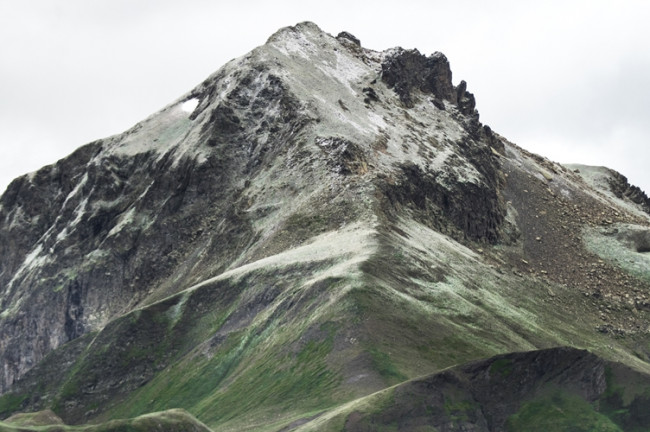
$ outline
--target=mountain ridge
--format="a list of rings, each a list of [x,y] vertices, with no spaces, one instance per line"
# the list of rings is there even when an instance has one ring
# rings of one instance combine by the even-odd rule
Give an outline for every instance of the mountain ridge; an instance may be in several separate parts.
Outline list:
[[[261,47],[227,64],[194,89],[124,133],[86,145],[58,163],[14,181],[0,199],[0,281],[1,287],[0,344],[3,354],[0,417],[18,410],[52,409],[68,423],[111,420],[182,407],[208,425],[226,430],[259,429],[271,415],[285,424],[434,370],[507,352],[573,345],[648,373],[647,317],[650,307],[646,236],[649,224],[646,196],[611,171],[595,175],[588,167],[566,168],[523,150],[479,122],[474,99],[464,82],[453,86],[448,60],[440,53],[425,57],[415,50],[393,49],[381,53],[363,48],[349,32],[332,38],[310,22],[279,30]],[[252,391],[256,393],[245,401],[239,395]]]

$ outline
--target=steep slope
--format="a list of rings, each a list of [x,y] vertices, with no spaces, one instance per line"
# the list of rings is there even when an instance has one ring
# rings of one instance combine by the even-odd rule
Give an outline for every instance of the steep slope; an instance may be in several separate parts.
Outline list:
[[[294,428],[347,402],[452,365],[505,353],[567,345],[586,349],[645,373],[650,372],[650,258],[647,245],[650,222],[646,196],[610,170],[594,178],[584,166],[576,172],[524,151],[483,126],[464,82],[454,87],[447,58],[399,48],[381,52],[365,49],[347,32],[333,38],[309,22],[278,31],[265,45],[229,63],[183,97],[121,135],[91,143],[56,164],[14,181],[0,200],[0,348],[2,365],[0,419],[18,411],[54,410],[67,424],[106,421],[181,407],[218,430],[272,430]]]

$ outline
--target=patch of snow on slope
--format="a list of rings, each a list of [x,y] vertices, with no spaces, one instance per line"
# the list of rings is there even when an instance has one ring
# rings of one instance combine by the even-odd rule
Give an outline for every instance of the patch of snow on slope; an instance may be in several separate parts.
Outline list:
[[[68,228],[77,224],[80,219],[83,212],[80,212],[79,205],[75,210],[75,218],[73,222],[64,227],[62,231],[58,233],[56,237],[57,241],[62,241],[68,236],[70,231]],[[85,185],[88,180],[88,175],[89,174],[85,173],[81,180],[77,184],[74,189],[70,192],[66,198],[62,207],[65,209],[69,201],[74,198]],[[56,219],[58,223],[60,217]],[[87,197],[84,202],[87,203]],[[56,223],[52,226],[56,226]]]
[[[444,149],[436,154],[433,160],[431,160],[429,164],[429,168],[434,171],[438,171],[442,170],[447,163],[448,158],[454,153],[451,147],[445,147]]]
[[[198,98],[192,98],[182,103],[180,107],[182,111],[183,111],[187,113],[191,113],[195,110],[199,103],[200,102]]]
[[[85,212],[89,201],[87,196],[79,204],[75,209],[75,218],[66,225],[62,231],[57,235],[57,241],[62,241],[68,236],[70,232],[74,231],[74,230],[77,225],[81,220]]]
[[[9,229],[12,230],[24,224],[30,223],[27,220],[27,216],[23,210],[22,206],[18,206],[7,216],[11,218],[10,219]]]
[[[0,319],[4,319],[13,315],[20,311],[23,301],[23,297],[20,297],[0,313]]]
[[[368,117],[371,123],[378,127],[380,129],[384,129],[388,126],[386,122],[382,116],[372,111],[368,111]]]
[[[221,85],[221,91],[219,92],[218,101],[221,101],[225,99],[230,92],[234,89],[234,85],[235,85],[237,81],[230,75],[228,76],[222,80]]]

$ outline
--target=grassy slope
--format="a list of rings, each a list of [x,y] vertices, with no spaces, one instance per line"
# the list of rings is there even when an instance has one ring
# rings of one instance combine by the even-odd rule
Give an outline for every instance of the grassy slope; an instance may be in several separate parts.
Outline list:
[[[169,411],[153,413],[126,420],[115,420],[100,424],[81,426],[72,426],[64,425],[59,419],[52,416],[43,416],[41,412],[23,415],[17,418],[12,418],[0,423],[0,432],[49,432],[65,432],[69,431],[88,432],[147,432],[154,431],[177,432],[210,432],[209,428],[185,411],[180,409],[167,410]]]
[[[617,363],[605,362],[583,351],[550,349],[552,350],[513,354],[448,369],[436,374],[411,380],[341,406],[299,427],[295,431],[420,431],[450,430],[566,431],[641,431],[650,428],[650,416],[646,413],[650,387],[650,377]],[[548,368],[547,362],[553,357],[559,360],[561,368]],[[602,373],[606,374],[606,386],[601,388]],[[589,375],[596,380],[584,379]]]

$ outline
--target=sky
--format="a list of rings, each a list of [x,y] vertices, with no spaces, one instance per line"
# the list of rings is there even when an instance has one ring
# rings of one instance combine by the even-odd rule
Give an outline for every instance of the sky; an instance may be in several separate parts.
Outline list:
[[[241,56],[261,44],[279,28],[311,20],[333,36],[345,30],[359,38],[364,47],[379,50],[396,46],[415,48],[427,55],[439,50],[449,58],[455,84],[464,79],[475,96],[481,121],[515,144],[557,162],[603,165],[620,171],[649,194],[650,190],[650,0],[555,0],[535,1],[479,0],[323,1],[93,0],[0,0],[0,193],[13,178],[54,162],[83,144],[124,131],[189,91],[230,59]]]

